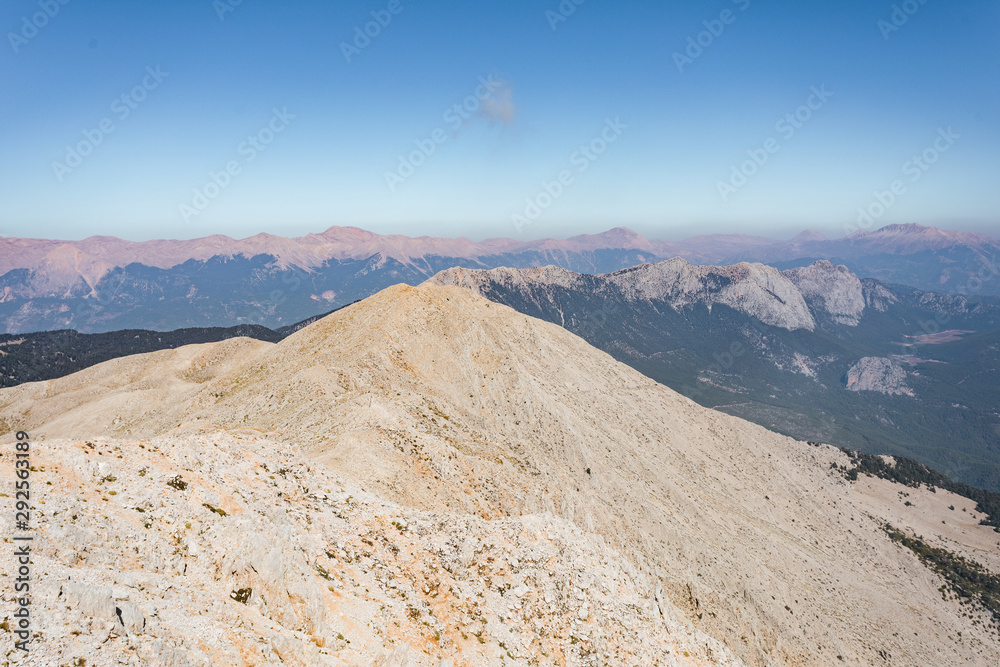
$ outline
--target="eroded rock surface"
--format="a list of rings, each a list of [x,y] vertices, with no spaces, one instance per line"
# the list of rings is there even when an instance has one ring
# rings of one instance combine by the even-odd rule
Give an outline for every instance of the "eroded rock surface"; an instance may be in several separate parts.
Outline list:
[[[906,383],[907,371],[891,359],[882,357],[866,357],[861,359],[848,370],[845,377],[846,388],[851,391],[872,391],[887,394],[914,395],[913,391]]]

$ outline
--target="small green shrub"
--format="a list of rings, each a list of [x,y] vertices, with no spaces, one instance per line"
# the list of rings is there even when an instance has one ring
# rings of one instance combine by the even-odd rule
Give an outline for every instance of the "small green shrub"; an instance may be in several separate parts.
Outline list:
[[[219,515],[223,517],[227,516],[226,512],[220,508],[213,507],[213,506],[207,503],[203,503],[203,506],[210,510],[210,511]]]
[[[167,485],[172,487],[178,490],[183,491],[187,489],[188,483],[182,479],[182,478],[179,474],[167,482]]]
[[[889,524],[882,527],[891,539],[912,551],[924,565],[941,576],[946,583],[939,589],[945,597],[945,589],[950,590],[962,604],[976,603],[990,615],[994,630],[1000,629],[1000,576],[991,572],[975,561],[941,548],[929,545],[917,536],[909,536]]]
[[[241,588],[243,589],[234,590],[231,594],[231,598],[236,601],[243,604],[247,604],[252,594],[252,588]]]

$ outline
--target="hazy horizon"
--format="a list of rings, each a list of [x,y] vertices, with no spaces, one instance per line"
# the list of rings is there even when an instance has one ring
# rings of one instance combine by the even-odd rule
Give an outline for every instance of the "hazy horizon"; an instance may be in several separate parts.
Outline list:
[[[831,240],[845,238],[844,230],[836,228],[828,230],[812,228],[773,230],[769,233],[744,229],[734,229],[726,231],[716,231],[702,227],[675,228],[672,235],[657,235],[655,231],[646,231],[632,226],[620,224],[557,235],[530,235],[518,236],[514,234],[494,236],[486,234],[457,234],[453,236],[444,236],[405,229],[381,231],[349,224],[344,224],[298,230],[289,227],[282,234],[264,229],[235,235],[224,232],[211,232],[190,236],[163,237],[159,236],[137,237],[133,235],[108,234],[100,231],[71,237],[56,238],[36,235],[18,236],[0,234],[0,238],[25,238],[77,242],[92,237],[106,236],[137,243],[152,241],[186,241],[217,235],[228,236],[238,241],[261,234],[293,238],[322,233],[332,227],[353,227],[384,236],[398,235],[411,238],[426,237],[452,239],[464,238],[477,243],[491,239],[512,238],[518,241],[527,242],[550,239],[561,240],[582,235],[599,235],[618,228],[628,229],[650,240],[665,241],[681,241],[704,236],[734,236],[741,235],[772,239],[778,242],[789,240],[805,232],[819,232]],[[996,229],[978,229],[962,226],[922,225],[948,231],[978,233],[996,237]],[[864,231],[872,231],[890,224],[910,224],[906,223],[885,223]]]

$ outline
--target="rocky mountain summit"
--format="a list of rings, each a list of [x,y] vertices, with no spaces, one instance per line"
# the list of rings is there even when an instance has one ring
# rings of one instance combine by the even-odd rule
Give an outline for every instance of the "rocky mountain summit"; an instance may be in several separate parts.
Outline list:
[[[862,280],[846,267],[821,259],[808,266],[779,271],[773,267],[757,263],[741,263],[728,266],[693,265],[681,258],[633,267],[602,275],[583,275],[553,266],[527,269],[498,268],[490,270],[471,269],[458,267],[443,271],[430,280],[433,284],[462,286],[486,295],[497,287],[524,292],[552,287],[573,290],[589,290],[599,295],[612,290],[626,300],[659,302],[677,312],[700,304],[710,309],[717,304],[724,305],[766,324],[789,330],[815,330],[818,317],[841,325],[857,327],[867,307],[882,312],[900,299],[891,289],[875,280]]]
[[[37,656],[58,665],[84,656],[88,665],[124,664],[601,665],[945,664],[997,664],[1000,644],[986,612],[943,593],[944,580],[886,532],[886,524],[999,571],[997,538],[976,513],[947,509],[964,505],[958,495],[843,474],[852,461],[837,448],[799,442],[694,403],[597,350],[566,330],[484,299],[467,289],[427,284],[416,288],[396,286],[320,320],[275,344],[241,338],[115,359],[59,379],[0,390],[2,430],[27,429],[39,443],[35,456],[40,557]]]
[[[806,238],[799,237],[786,242],[778,242],[767,245],[749,245],[733,248],[732,252],[712,260],[716,262],[759,261],[786,268],[790,265],[800,266],[818,259],[827,259],[846,266],[863,278],[874,278],[886,283],[906,285],[926,291],[965,294],[999,295],[1000,288],[1000,239],[983,234],[940,229],[916,224],[890,224],[877,229],[856,231],[840,239]]]
[[[845,266],[837,266],[826,260],[820,260],[809,266],[791,269],[782,272],[798,289],[802,297],[815,304],[815,308],[829,314],[835,322],[850,326],[857,326],[867,304],[860,279]]]

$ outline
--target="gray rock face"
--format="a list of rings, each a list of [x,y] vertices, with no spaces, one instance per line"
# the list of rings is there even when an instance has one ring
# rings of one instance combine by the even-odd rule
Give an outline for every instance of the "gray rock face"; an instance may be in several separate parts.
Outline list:
[[[846,375],[846,388],[851,391],[874,391],[886,394],[914,396],[913,391],[906,384],[906,371],[890,359],[879,357],[865,357],[860,360],[849,369]]]
[[[600,284],[617,289],[626,299],[660,301],[677,310],[703,303],[710,309],[717,304],[725,305],[770,325],[792,330],[801,329],[814,330],[816,323],[800,291],[778,269],[760,264],[743,263],[721,267],[692,265],[680,257],[661,262],[642,265],[608,274],[593,276]],[[582,279],[580,275],[554,266],[534,269],[511,269],[475,270],[455,268],[441,272],[427,282],[434,284],[461,286],[482,294],[491,283],[512,287],[524,284],[572,287]]]
[[[146,621],[144,614],[138,606],[130,602],[119,602],[117,610],[120,621],[125,629],[129,634],[138,635],[145,629]]]
[[[886,312],[891,305],[899,302],[899,297],[891,290],[881,283],[873,279],[866,279],[862,281],[865,304],[868,308],[871,308],[879,312]]]
[[[707,305],[722,304],[756,318],[767,324],[788,329],[815,329],[815,322],[802,296],[792,283],[774,268],[760,264],[742,263],[724,267],[694,266],[679,257],[667,261],[628,269],[608,275],[608,280],[635,298],[658,299],[666,301],[676,309],[702,302]]]
[[[464,287],[481,295],[494,283],[510,288],[537,284],[567,287],[577,286],[581,281],[581,275],[563,268],[552,266],[522,269],[503,267],[487,270],[456,267],[440,272],[426,282],[433,284]]]
[[[111,587],[105,586],[90,586],[83,584],[66,583],[62,588],[61,594],[65,596],[66,602],[71,608],[75,608],[87,616],[113,622],[116,618],[116,608]]]
[[[857,326],[865,308],[866,303],[861,281],[848,267],[835,265],[826,260],[820,260],[809,266],[783,271],[783,275],[795,285],[805,299],[830,315],[836,322],[850,326]]]

